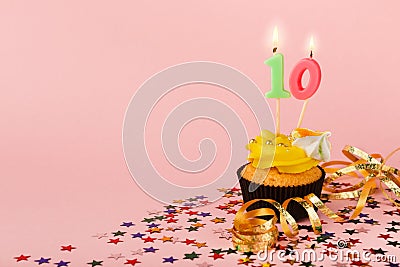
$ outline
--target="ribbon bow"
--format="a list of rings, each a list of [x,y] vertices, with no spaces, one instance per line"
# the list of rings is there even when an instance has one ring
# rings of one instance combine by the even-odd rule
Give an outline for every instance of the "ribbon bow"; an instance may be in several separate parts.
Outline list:
[[[391,152],[385,159],[379,154],[369,154],[358,148],[351,146],[347,146],[342,150],[343,154],[352,162],[340,161],[332,161],[322,164],[326,172],[332,174],[325,179],[325,180],[323,189],[331,194],[324,194],[321,196],[330,199],[340,199],[359,198],[356,208],[350,218],[353,219],[359,215],[367,202],[367,197],[375,191],[376,187],[376,181],[379,181],[379,185],[382,192],[390,202],[399,208],[400,204],[396,200],[389,196],[382,186],[384,184],[398,197],[400,197],[400,191],[399,170],[390,166],[385,165],[388,159],[400,150],[400,147]],[[360,177],[360,173],[363,180],[357,184],[344,189],[334,189],[327,186],[341,176],[348,175],[356,177]],[[344,165],[344,168],[327,168],[333,165]]]

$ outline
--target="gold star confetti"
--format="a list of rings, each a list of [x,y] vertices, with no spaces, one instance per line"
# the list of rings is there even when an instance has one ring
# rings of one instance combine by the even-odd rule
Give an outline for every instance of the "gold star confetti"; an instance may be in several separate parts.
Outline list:
[[[248,265],[249,263],[253,263],[254,261],[255,260],[248,258],[250,257],[245,257],[247,258],[242,258],[238,260],[239,263],[237,264],[243,264]]]
[[[198,222],[194,224],[191,225],[194,227],[204,227],[205,224],[203,224]]]
[[[192,244],[198,248],[207,247],[208,247],[206,244],[206,242],[203,243],[199,242],[194,243],[196,244]]]
[[[221,218],[217,217],[213,219],[210,221],[216,223],[214,224],[220,223],[224,223],[225,222],[225,218]]]
[[[163,228],[154,227],[149,229],[145,232],[156,233],[161,233],[161,230],[163,230]]]
[[[161,238],[157,240],[161,240],[164,242],[162,243],[169,242],[173,242],[173,237],[171,236],[172,237],[164,236]]]

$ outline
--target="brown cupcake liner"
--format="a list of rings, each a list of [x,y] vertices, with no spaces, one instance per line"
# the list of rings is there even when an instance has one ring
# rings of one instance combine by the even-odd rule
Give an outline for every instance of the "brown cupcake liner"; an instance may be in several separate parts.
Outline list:
[[[325,176],[325,172],[321,166],[317,166],[322,172],[321,178],[316,181],[309,184],[297,186],[290,186],[286,187],[280,186],[270,186],[260,185],[254,192],[249,192],[249,187],[251,182],[241,177],[241,173],[244,168],[247,164],[245,164],[238,169],[237,173],[242,192],[243,200],[245,203],[251,200],[256,199],[272,199],[282,204],[285,200],[294,197],[300,197],[302,198],[308,194],[313,193],[319,197],[320,197]],[[308,217],[306,210],[298,203],[292,200],[287,207],[287,211],[297,220]],[[263,202],[257,202],[249,207],[248,210],[252,210],[260,208],[272,208],[275,212],[279,219],[279,211],[270,204]],[[316,206],[314,210],[317,210]]]

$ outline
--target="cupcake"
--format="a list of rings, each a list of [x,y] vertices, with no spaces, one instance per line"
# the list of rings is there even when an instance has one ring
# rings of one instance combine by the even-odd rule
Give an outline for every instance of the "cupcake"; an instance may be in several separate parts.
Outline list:
[[[250,152],[248,158],[248,163],[239,168],[237,172],[245,203],[254,199],[273,199],[282,204],[287,199],[294,197],[303,197],[311,193],[320,196],[325,176],[323,168],[318,165],[321,161],[329,161],[330,155],[330,143],[328,142],[329,132],[319,132],[302,128],[295,130],[288,136],[282,134],[276,135],[269,131],[263,130],[260,135],[250,141],[246,147]],[[301,205],[294,201],[288,204],[287,210],[296,220],[307,217],[308,215]],[[274,209],[279,219],[279,213],[273,206],[263,202],[257,202],[249,207],[248,210],[265,207]]]

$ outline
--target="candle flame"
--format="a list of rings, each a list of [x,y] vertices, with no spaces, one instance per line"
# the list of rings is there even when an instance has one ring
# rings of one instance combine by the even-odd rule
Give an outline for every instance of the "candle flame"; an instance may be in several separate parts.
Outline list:
[[[313,55],[313,53],[315,49],[314,39],[313,36],[311,36],[309,44],[310,56],[311,58]]]
[[[275,53],[277,49],[278,45],[278,30],[277,26],[275,26],[273,32],[273,52]]]

